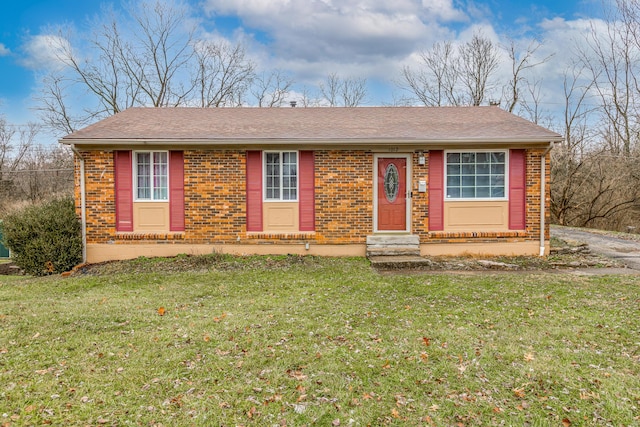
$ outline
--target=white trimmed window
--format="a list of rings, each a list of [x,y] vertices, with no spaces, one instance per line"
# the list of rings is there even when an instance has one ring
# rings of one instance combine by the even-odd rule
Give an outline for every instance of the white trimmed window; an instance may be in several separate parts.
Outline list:
[[[265,152],[264,158],[265,198],[266,201],[297,201],[298,195],[298,159],[297,152]]]
[[[495,199],[506,200],[506,171],[507,155],[506,151],[481,151],[475,152],[461,151],[459,152],[446,152],[445,176],[446,190],[446,200],[457,199],[461,200],[476,199]]]
[[[146,152],[134,152],[134,182],[136,186],[135,190],[136,200],[141,201],[164,201],[168,200],[168,152],[164,151],[150,151]]]

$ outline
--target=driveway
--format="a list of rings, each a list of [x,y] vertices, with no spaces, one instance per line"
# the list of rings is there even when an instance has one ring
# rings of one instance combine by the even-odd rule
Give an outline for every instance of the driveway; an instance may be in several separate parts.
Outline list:
[[[592,252],[601,255],[618,260],[634,270],[640,270],[640,240],[630,240],[614,237],[610,235],[596,233],[583,230],[579,230],[553,225],[551,228],[551,236],[561,239],[568,242],[574,242],[587,243]]]

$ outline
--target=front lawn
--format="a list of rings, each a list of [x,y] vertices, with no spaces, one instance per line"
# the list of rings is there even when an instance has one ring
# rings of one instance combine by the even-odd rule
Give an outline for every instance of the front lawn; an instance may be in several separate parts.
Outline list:
[[[182,272],[153,266],[168,261],[138,260],[143,267],[136,274],[123,271],[96,276],[50,277],[46,278],[0,277],[0,425],[80,425],[321,426],[412,425],[627,426],[640,424],[640,278],[631,276],[590,277],[566,274],[488,273],[380,275],[370,269],[367,260],[300,257],[231,258],[198,271]]]

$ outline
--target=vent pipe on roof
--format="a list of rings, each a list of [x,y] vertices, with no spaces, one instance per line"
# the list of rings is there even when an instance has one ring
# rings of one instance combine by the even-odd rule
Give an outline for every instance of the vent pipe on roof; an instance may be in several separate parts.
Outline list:
[[[295,101],[290,101],[290,106],[293,108],[295,108],[297,104],[297,102]]]

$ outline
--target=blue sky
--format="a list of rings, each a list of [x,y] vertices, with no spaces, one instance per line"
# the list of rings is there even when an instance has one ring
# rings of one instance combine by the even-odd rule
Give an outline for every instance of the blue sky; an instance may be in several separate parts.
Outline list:
[[[569,1],[547,0],[530,1],[496,0],[392,0],[188,0],[193,8],[193,15],[199,18],[203,32],[235,41],[241,39],[248,45],[248,51],[260,69],[284,69],[296,80],[296,88],[315,85],[332,71],[341,75],[367,78],[369,86],[368,105],[390,103],[399,89],[395,83],[402,65],[413,65],[418,51],[429,47],[435,40],[465,41],[474,30],[479,29],[500,44],[509,39],[523,40],[535,36],[545,42],[540,54],[554,54],[556,58],[563,58],[563,52],[589,19],[597,19],[602,13],[600,0]],[[69,24],[76,28],[79,34],[88,31],[87,20],[100,12],[102,2],[98,0],[21,0],[2,2],[0,12],[0,112],[12,123],[21,124],[38,118],[33,110],[38,73],[43,71],[46,54],[36,42],[51,26]],[[558,64],[549,64],[539,70],[548,80],[548,92],[553,94],[553,71]],[[117,9],[121,2],[112,2]]]

